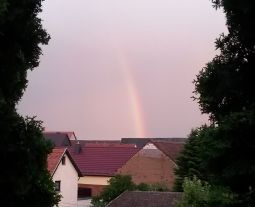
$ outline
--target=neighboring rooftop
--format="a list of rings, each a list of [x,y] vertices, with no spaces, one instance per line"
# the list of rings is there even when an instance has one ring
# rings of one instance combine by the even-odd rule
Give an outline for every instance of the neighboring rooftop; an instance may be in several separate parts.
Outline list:
[[[46,140],[47,140],[51,141],[55,148],[56,147],[63,147],[70,146],[71,144],[70,138],[71,132],[43,132],[43,134]]]
[[[71,140],[71,144],[73,145],[77,143],[78,142],[80,142],[78,143],[82,145],[82,146],[86,144],[119,144],[121,143],[120,140]]]
[[[75,131],[46,131],[42,133],[54,135],[55,134],[63,134],[67,136],[70,140],[77,140],[77,138],[74,132]]]
[[[108,146],[109,145],[101,144],[95,145],[97,144],[85,145],[80,145],[76,144],[68,148],[71,155],[81,171],[83,176],[89,175],[106,176],[114,176],[118,169],[122,167],[125,163],[139,151],[139,149],[134,147],[134,145],[130,145],[125,147],[123,144],[116,144]]]
[[[128,207],[132,206],[137,207],[176,207],[176,203],[181,199],[182,193],[176,192],[166,192],[146,191],[126,191],[123,193],[115,199],[108,204],[107,207]]]
[[[86,147],[121,147],[128,148],[126,147],[131,148],[136,148],[136,145],[134,144],[129,144],[113,143],[92,143],[88,142],[90,143],[86,143]]]
[[[121,141],[121,143],[130,144],[136,144],[137,147],[140,148],[144,147],[148,142],[153,141],[157,141],[170,142],[181,143],[185,143],[187,139],[188,138],[122,138]]]

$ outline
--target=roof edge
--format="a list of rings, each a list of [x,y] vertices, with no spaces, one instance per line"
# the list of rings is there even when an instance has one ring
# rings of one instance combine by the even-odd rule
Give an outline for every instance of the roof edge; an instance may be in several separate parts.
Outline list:
[[[61,161],[61,160],[67,149],[68,148],[65,148],[62,154],[59,159],[57,164],[54,169],[51,175],[51,179],[53,177]]]

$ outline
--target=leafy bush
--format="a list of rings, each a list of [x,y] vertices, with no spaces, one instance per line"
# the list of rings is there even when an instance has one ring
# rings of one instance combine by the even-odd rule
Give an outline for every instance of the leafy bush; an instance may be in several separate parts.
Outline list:
[[[210,184],[195,177],[192,178],[194,179],[185,178],[184,181],[183,185],[184,193],[182,199],[178,204],[178,207],[225,207],[232,206],[235,202],[235,200],[236,196],[228,189],[224,187],[218,186],[211,186]]]
[[[149,185],[145,183],[141,183],[137,185],[136,186],[136,190],[143,191],[150,191],[151,190],[150,185]]]
[[[158,191],[162,192],[169,191],[169,190],[166,185],[165,183],[156,183],[149,185],[149,190],[152,191]]]

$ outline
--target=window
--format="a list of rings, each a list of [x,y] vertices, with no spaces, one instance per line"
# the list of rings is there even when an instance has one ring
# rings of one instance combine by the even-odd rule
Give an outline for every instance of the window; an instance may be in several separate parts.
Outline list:
[[[67,157],[63,156],[61,161],[63,166],[64,165],[66,164],[66,158]]]
[[[61,186],[61,181],[55,181],[55,190],[58,192],[60,192]]]
[[[89,188],[79,187],[78,190],[78,199],[81,200],[92,196],[92,192],[91,188]]]

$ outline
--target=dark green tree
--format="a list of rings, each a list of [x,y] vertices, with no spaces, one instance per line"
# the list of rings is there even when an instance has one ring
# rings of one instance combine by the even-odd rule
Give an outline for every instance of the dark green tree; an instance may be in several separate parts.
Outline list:
[[[4,12],[6,9],[7,3],[6,5],[6,0],[0,0],[0,18],[1,16]]]
[[[237,113],[237,112],[230,115],[220,122],[219,126],[215,127],[210,136],[204,137],[203,144],[208,147],[206,151],[203,151],[201,155],[202,159],[202,164],[205,174],[210,182],[217,185],[222,185],[230,187],[235,192],[239,194],[241,200],[250,200],[250,198],[254,197],[255,175],[255,162],[252,157],[255,149],[255,143],[253,134],[255,127],[255,114],[249,113],[247,114],[243,112]],[[254,199],[250,205],[254,206]]]
[[[195,80],[195,98],[198,102],[203,113],[209,114],[211,122],[211,126],[206,130],[207,132],[200,135],[203,150],[199,150],[199,163],[195,168],[202,173],[202,177],[211,184],[229,187],[235,193],[239,195],[239,206],[255,206],[255,158],[254,154],[255,148],[255,139],[254,135],[255,125],[255,69],[255,1],[251,0],[245,0],[241,1],[235,0],[212,0],[215,9],[222,8],[226,15],[228,31],[228,34],[222,34],[216,41],[216,48],[221,52],[217,56],[202,69]],[[190,165],[182,165],[178,168],[185,168],[185,172],[189,171]],[[180,158],[185,154],[187,148],[192,148],[191,144],[188,142],[183,154]],[[183,176],[177,170],[177,176]],[[186,157],[186,162],[190,158]]]
[[[215,57],[199,74],[195,82],[195,88],[199,105],[203,112],[209,114],[215,130],[211,135],[204,138],[204,144],[208,146],[208,150],[204,151],[202,159],[204,168],[207,172],[206,174],[209,180],[214,183],[226,185],[231,187],[233,191],[239,193],[242,200],[249,200],[248,205],[254,205],[255,199],[255,160],[252,155],[255,150],[255,139],[254,135],[255,123],[255,91],[254,93],[255,84],[254,80],[255,76],[255,2],[251,0],[237,1],[239,0],[217,0],[213,1],[215,8],[223,8],[226,15],[227,23],[229,34],[220,36],[216,41],[216,48],[220,50],[220,54]]]
[[[218,55],[201,70],[195,81],[195,90],[198,102],[203,113],[208,113],[210,116],[212,121],[217,122],[234,112],[238,112],[250,110],[254,110],[255,97],[254,95],[255,81],[254,83],[255,73],[254,69],[255,61],[255,2],[252,0],[245,0],[241,1],[237,0],[214,0],[213,3],[216,8],[220,8],[222,7],[226,15],[227,23],[229,34],[226,35],[222,34],[216,41],[216,49],[220,50],[220,54]]]
[[[38,66],[41,52],[40,44],[47,44],[49,40],[49,36],[42,27],[38,14],[41,10],[41,0],[0,0],[0,133],[0,156],[2,160],[0,175],[0,183],[3,190],[0,196],[1,204],[3,206],[51,207],[58,203],[59,197],[54,190],[54,187],[47,169],[47,156],[51,149],[50,143],[46,142],[42,135],[42,127],[40,122],[32,118],[24,118],[19,115],[16,110],[16,105],[21,98],[27,85],[27,71],[32,69]]]
[[[203,146],[202,142],[203,132],[207,133],[207,126],[203,126],[203,127],[192,130],[190,134],[182,152],[177,159],[176,163],[178,167],[175,170],[176,177],[175,180],[174,187],[174,191],[179,191],[177,192],[183,191],[183,183],[185,178],[192,178],[195,176],[199,178],[202,178],[201,165],[200,167],[201,159],[201,151]]]
[[[14,0],[1,0],[2,8],[0,22],[0,68],[0,89],[1,105],[6,104],[13,109],[22,96],[27,84],[27,71],[31,70],[39,65],[39,57],[41,54],[40,44],[47,44],[49,40],[49,37],[45,30],[42,28],[41,19],[37,17],[38,14],[41,10],[41,0],[22,0],[18,1]]]
[[[7,113],[0,111],[1,118],[0,125],[1,132],[0,147],[0,155],[2,158],[2,165],[0,175],[0,182],[3,190],[0,196],[1,198],[1,204],[4,206],[25,206],[30,207],[34,206],[39,207],[50,207],[57,203],[59,197],[55,192],[54,187],[46,167],[47,155],[51,150],[51,145],[45,141],[42,135],[42,130],[41,123],[32,119],[27,118],[25,119],[14,112],[7,112]]]

